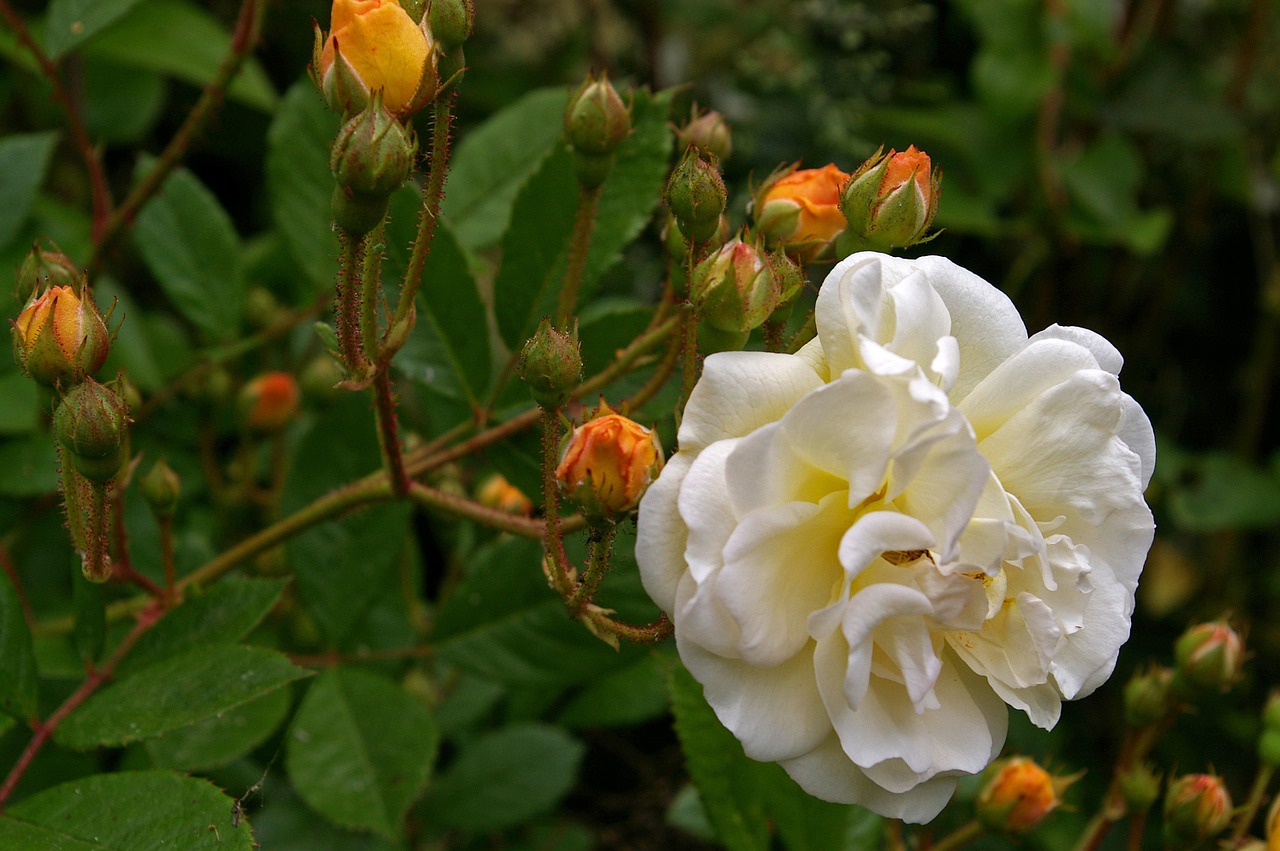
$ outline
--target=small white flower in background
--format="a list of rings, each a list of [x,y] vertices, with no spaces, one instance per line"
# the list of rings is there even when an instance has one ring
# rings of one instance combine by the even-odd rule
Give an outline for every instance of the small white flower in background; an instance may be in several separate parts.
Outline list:
[[[1120,354],[1106,340],[1086,329],[1054,326],[1030,337],[1010,300],[984,280],[940,256],[909,260],[862,252],[835,266],[817,300],[817,337],[795,355],[733,351],[710,356],[683,414],[678,450],[640,505],[637,556],[646,590],[673,621],[680,655],[719,717],[754,759],[779,762],[809,794],[914,822],[929,821],[946,805],[960,776],[979,772],[998,754],[1006,737],[1008,703],[1046,729],[1057,723],[1061,700],[1085,696],[1108,678],[1128,633],[1136,584],[1153,535],[1154,522],[1142,495],[1154,467],[1155,445],[1150,423],[1138,404],[1119,389]]]

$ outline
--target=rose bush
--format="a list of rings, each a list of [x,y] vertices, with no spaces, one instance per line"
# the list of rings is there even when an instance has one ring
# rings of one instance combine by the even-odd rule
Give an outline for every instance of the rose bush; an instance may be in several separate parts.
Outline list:
[[[1045,729],[1056,724],[1062,700],[1083,697],[1107,679],[1128,633],[1134,592],[1155,525],[1142,495],[1154,465],[1154,437],[1142,408],[1119,388],[1120,355],[1105,339],[1085,329],[1054,326],[1030,337],[1010,300],[984,280],[940,257],[905,260],[862,252],[834,266],[817,297],[817,337],[795,355],[739,351],[710,356],[685,410],[674,455],[640,506],[637,556],[646,590],[674,622],[679,653],[718,715],[754,759],[779,762],[810,794],[915,822],[928,821],[946,804],[960,776],[979,772],[1000,753],[1006,733],[1008,703]]]

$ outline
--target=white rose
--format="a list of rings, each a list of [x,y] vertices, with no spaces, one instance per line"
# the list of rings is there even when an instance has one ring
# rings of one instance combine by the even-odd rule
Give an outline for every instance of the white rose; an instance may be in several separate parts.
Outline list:
[[[960,776],[979,772],[1000,752],[1007,730],[1007,702],[1047,729],[1057,722],[1061,700],[1083,697],[1107,679],[1129,631],[1134,591],[1155,527],[1142,495],[1153,469],[1155,444],[1149,421],[1137,403],[1119,389],[1120,354],[1090,330],[1054,326],[1029,338],[1013,304],[990,284],[941,257],[903,260],[865,252],[837,264],[820,289],[815,340],[794,355],[734,351],[710,356],[683,414],[678,450],[640,505],[637,557],[646,590],[673,621],[679,653],[715,711],[753,759],[779,762],[810,794],[915,822],[929,821],[946,805]]]

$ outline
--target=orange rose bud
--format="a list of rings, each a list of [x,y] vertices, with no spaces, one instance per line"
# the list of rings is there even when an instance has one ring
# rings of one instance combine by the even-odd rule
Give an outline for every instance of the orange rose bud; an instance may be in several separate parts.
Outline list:
[[[796,169],[795,165],[774,174],[756,194],[753,205],[757,230],[763,235],[770,246],[780,246],[789,254],[805,263],[828,255],[833,241],[847,226],[839,205],[840,190],[850,176],[832,163],[818,169]]]
[[[439,84],[438,53],[428,25],[416,22],[396,0],[334,0],[331,13],[331,31],[323,38],[317,25],[313,61],[313,73],[329,107],[348,116],[369,106],[374,92],[381,91],[384,108],[401,117],[412,114],[434,98]]]
[[[15,351],[24,370],[38,383],[51,387],[58,383],[67,386],[81,382],[84,378],[100,369],[109,353],[111,338],[104,319],[85,289],[78,291],[70,286],[55,286],[29,301],[12,325]]]
[[[1205,774],[1188,774],[1173,780],[1167,789],[1164,806],[1164,831],[1166,842],[1173,848],[1188,848],[1197,846],[1224,831],[1230,822],[1233,806],[1231,796],[1222,780],[1216,776]]]
[[[241,390],[239,402],[244,424],[252,429],[269,432],[279,430],[295,416],[299,407],[300,393],[297,381],[291,374],[284,372],[268,372],[258,376],[246,384]]]
[[[1025,833],[1040,824],[1046,816],[1061,804],[1061,794],[1077,777],[1056,778],[1032,760],[1025,757],[1013,757],[995,763],[986,771],[986,779],[975,805],[978,820],[988,829],[994,832],[1009,834]]]
[[[534,507],[532,501],[520,490],[514,486],[503,476],[495,473],[484,480],[477,491],[477,499],[482,505],[512,514],[526,516],[531,515]]]
[[[590,519],[615,522],[626,517],[635,509],[648,486],[657,476],[663,465],[662,450],[655,431],[612,411],[603,401],[594,418],[574,429],[564,448],[555,476],[559,485]]]
[[[926,233],[932,224],[941,192],[941,172],[931,172],[930,157],[913,145],[903,152],[892,150],[886,155],[879,151],[860,166],[843,189],[840,200],[841,209],[848,223],[846,253],[863,248],[883,250],[913,245],[933,238]]]

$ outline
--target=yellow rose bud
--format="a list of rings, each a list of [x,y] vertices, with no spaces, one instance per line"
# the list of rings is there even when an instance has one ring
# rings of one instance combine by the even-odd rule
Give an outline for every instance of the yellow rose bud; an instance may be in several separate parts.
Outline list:
[[[401,117],[415,112],[435,96],[438,83],[437,50],[427,25],[416,23],[396,0],[334,0],[331,15],[331,30],[320,47],[319,32],[314,63],[320,88],[330,106],[346,115],[365,109],[375,91],[382,91],[384,108]]]
[[[111,340],[104,320],[89,296],[82,297],[72,286],[55,286],[30,301],[12,324],[15,351],[22,366],[34,380],[47,386],[75,384],[100,369],[108,354]]]
[[[988,770],[987,779],[976,802],[976,810],[979,821],[990,830],[1001,833],[1024,833],[1035,827],[1061,803],[1060,795],[1075,778],[1056,778],[1028,757],[1014,757],[996,763]]]
[[[615,412],[603,404],[597,416],[574,430],[566,445],[555,475],[560,486],[590,518],[615,521],[621,519],[634,510],[649,485],[657,476],[663,465],[662,450],[655,432]]]
[[[790,254],[806,262],[826,255],[833,240],[847,226],[839,205],[840,190],[850,176],[832,163],[818,169],[785,170],[767,181],[757,194],[753,207],[757,227],[771,246],[780,246]]]
[[[515,515],[528,516],[532,514],[534,506],[531,500],[520,490],[514,486],[503,476],[495,473],[484,480],[477,491],[476,498],[482,505]]]
[[[263,431],[277,431],[289,422],[297,412],[300,400],[300,393],[297,381],[291,374],[284,372],[269,372],[258,376],[243,386],[240,395],[240,405],[245,425],[252,429]]]

